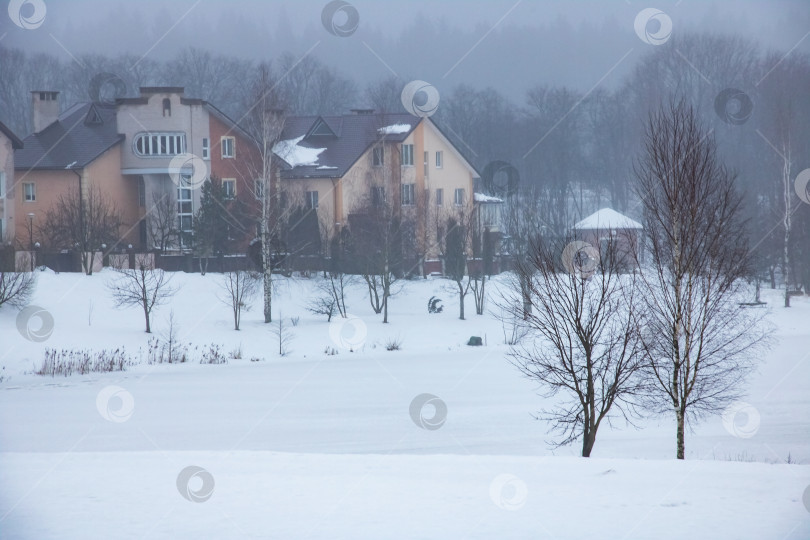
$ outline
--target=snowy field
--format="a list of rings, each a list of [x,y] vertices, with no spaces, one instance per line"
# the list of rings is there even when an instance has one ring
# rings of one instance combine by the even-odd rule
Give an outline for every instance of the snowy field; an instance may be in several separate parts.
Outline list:
[[[749,381],[746,410],[725,426],[720,415],[707,419],[687,435],[687,460],[675,461],[675,423],[669,416],[644,419],[636,429],[619,422],[600,428],[592,459],[576,458],[578,446],[550,449],[546,424],[531,416],[544,405],[533,384],[508,363],[501,324],[493,314],[475,315],[472,297],[467,297],[467,321],[458,320],[457,299],[445,280],[409,281],[390,304],[390,325],[371,311],[363,285],[350,289],[348,310],[358,318],[343,327],[305,311],[315,293],[315,279],[280,280],[273,315],[301,319],[291,330],[290,355],[279,358],[276,336],[261,321],[261,298],[243,316],[242,331],[233,331],[230,309],[218,300],[220,275],[175,275],[180,292],[154,315],[154,336],[165,331],[172,311],[183,342],[220,345],[226,354],[241,348],[241,357],[223,365],[135,365],[122,372],[51,378],[35,375],[46,348],[124,348],[134,357],[145,354],[148,338],[139,309],[114,310],[105,283],[115,275],[107,270],[93,276],[41,273],[33,303],[53,315],[53,332],[45,342],[26,341],[17,330],[16,309],[0,308],[0,313],[0,446],[0,539],[162,538],[502,538],[753,539],[807,540],[810,532],[810,297],[796,297],[790,310],[782,309],[778,291],[764,291],[776,330],[774,346]],[[413,400],[424,393],[438,397],[438,409],[429,404],[411,414]],[[427,300],[435,294],[443,299],[444,313],[427,315]],[[472,334],[486,339],[483,347],[465,346]],[[390,340],[401,341],[401,350],[385,350]]]

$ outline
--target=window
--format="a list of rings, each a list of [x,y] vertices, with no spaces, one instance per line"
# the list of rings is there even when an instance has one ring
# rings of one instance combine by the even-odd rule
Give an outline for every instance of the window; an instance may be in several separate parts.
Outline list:
[[[138,224],[139,230],[139,240],[142,246],[146,246],[147,242],[147,224],[146,219],[141,219]]]
[[[235,152],[235,137],[221,137],[221,158],[234,158]]]
[[[134,143],[135,153],[140,156],[168,156],[180,154],[185,152],[185,133],[143,133],[136,136]]]
[[[164,117],[169,116],[170,118],[171,114],[171,100],[168,98],[164,98],[162,102],[162,107],[163,115]]]
[[[372,165],[376,167],[381,167],[384,163],[384,147],[378,146],[373,148],[372,155]]]
[[[428,178],[429,160],[429,152],[425,151],[424,154],[424,176]]]
[[[443,167],[443,152],[441,151],[437,151],[436,154],[436,168],[439,169]]]
[[[437,190],[436,188],[436,206],[443,206],[443,190],[442,188],[438,188]]]
[[[6,187],[5,174],[4,172],[0,172],[0,199],[4,199],[5,197]],[[1,241],[3,239],[1,238],[0,238]]]
[[[457,188],[459,189],[455,189],[454,196],[454,204],[457,206],[463,206],[465,202],[465,190],[462,188]]]
[[[138,203],[140,207],[145,207],[146,196],[145,191],[145,181],[143,176],[138,176]]]
[[[373,187],[371,195],[372,195],[372,202],[373,206],[382,206],[385,202],[385,191],[384,187]]]
[[[411,183],[407,184],[403,184],[401,187],[401,204],[404,206],[411,206],[415,204],[415,184]]]
[[[36,199],[36,192],[34,183],[23,183],[24,195],[24,202],[34,202]]]
[[[306,191],[306,209],[318,209],[318,191]]]
[[[403,144],[402,149],[401,156],[402,166],[414,166],[413,155],[414,145],[412,144]]]
[[[181,176],[181,184],[177,191],[177,212],[178,228],[181,233],[181,246],[188,247],[188,240],[191,236],[193,227],[192,218],[193,214],[192,191],[190,187],[191,183],[191,176],[185,174]]]
[[[222,187],[224,194],[225,199],[234,199],[236,195],[236,179],[222,179]]]
[[[210,142],[209,138],[203,138],[202,141],[202,158],[206,160],[210,159]]]
[[[261,200],[264,198],[264,183],[262,179],[254,179],[254,195],[256,199]]]

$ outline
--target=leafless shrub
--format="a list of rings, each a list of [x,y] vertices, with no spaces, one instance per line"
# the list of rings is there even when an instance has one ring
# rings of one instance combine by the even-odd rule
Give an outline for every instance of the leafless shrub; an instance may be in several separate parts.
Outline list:
[[[242,310],[248,311],[250,307],[249,301],[257,294],[261,283],[259,273],[249,271],[240,270],[223,274],[220,286],[223,292],[219,297],[222,302],[231,307],[233,313],[234,327],[235,330],[240,330],[241,316]]]
[[[36,284],[36,276],[34,272],[21,271],[19,272],[7,272],[0,269],[0,307],[6,303],[16,308],[21,308],[27,305],[34,291]]]
[[[165,303],[173,296],[177,289],[170,285],[172,276],[161,269],[156,269],[147,256],[145,254],[136,256],[135,269],[115,269],[119,277],[108,285],[113,297],[116,307],[139,306],[144,312],[146,332],[151,334],[151,314],[154,307]]]

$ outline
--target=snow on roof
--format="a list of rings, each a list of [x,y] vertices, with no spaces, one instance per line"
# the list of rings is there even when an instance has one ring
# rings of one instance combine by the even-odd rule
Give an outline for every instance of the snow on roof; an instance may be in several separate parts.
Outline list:
[[[480,193],[474,193],[474,202],[484,202],[501,203],[504,201],[499,198],[490,196]]]
[[[339,169],[337,168],[339,167],[322,165],[315,168],[318,170],[332,170]]]
[[[394,124],[392,125],[386,126],[378,129],[378,132],[385,135],[390,134],[401,134],[406,133],[411,130],[411,125],[407,124]]]
[[[574,229],[641,229],[644,227],[639,223],[610,208],[603,208],[587,217],[574,225]]]
[[[292,167],[317,165],[319,155],[327,149],[323,148],[310,148],[299,146],[304,137],[303,135],[294,139],[279,141],[273,148],[273,152],[283,159]]]

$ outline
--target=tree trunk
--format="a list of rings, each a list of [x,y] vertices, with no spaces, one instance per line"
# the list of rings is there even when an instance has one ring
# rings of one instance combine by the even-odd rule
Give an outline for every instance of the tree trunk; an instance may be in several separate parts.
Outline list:
[[[596,433],[592,430],[588,430],[583,436],[582,457],[590,457],[591,452],[593,447],[595,443],[595,437]]]
[[[461,320],[465,320],[464,307],[464,299],[463,286],[461,282],[457,282],[459,289],[459,314],[460,312],[459,319]]]
[[[146,329],[146,333],[151,333],[150,316],[148,308],[145,302],[143,304],[143,309],[145,316]]]
[[[272,301],[272,277],[268,267],[265,267],[265,271],[263,275],[264,304],[264,323],[272,323],[271,309]]]
[[[685,415],[683,410],[680,408],[676,410],[677,426],[677,459],[683,460],[685,457]]]

